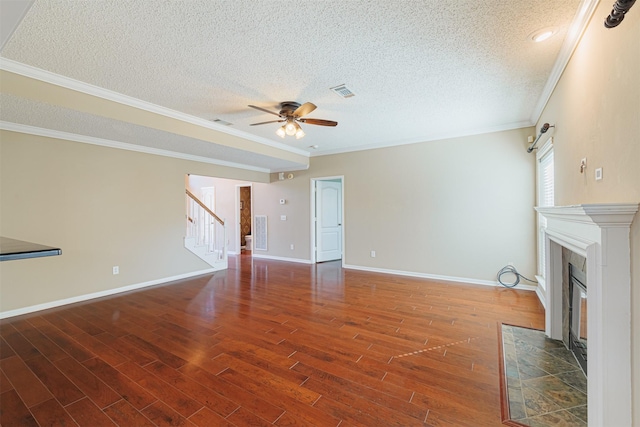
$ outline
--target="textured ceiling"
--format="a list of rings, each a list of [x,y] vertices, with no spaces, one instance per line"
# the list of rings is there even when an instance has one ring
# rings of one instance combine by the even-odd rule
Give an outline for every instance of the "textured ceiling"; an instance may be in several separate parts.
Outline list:
[[[1,57],[205,120],[220,119],[231,122],[234,134],[310,151],[314,155],[415,142],[531,125],[536,119],[538,105],[567,32],[581,0],[486,0],[430,1],[426,0],[346,1],[311,0],[282,2],[266,0],[200,1],[113,0],[89,1],[44,1],[36,0],[2,50]],[[96,137],[178,151],[235,162],[243,160],[241,153],[228,148],[218,149],[210,142],[182,139],[176,135],[123,122],[119,123],[64,107],[6,97],[2,97],[2,120]],[[280,101],[314,102],[318,107],[309,117],[339,121],[337,128],[303,125],[307,137],[281,139],[275,135],[277,124],[252,127],[248,124],[276,118],[246,106],[252,104],[276,111]],[[554,27],[558,32],[545,43],[531,43],[530,34],[544,27]],[[291,166],[256,157],[249,164],[274,170]],[[356,96],[343,99],[328,89],[344,83]]]

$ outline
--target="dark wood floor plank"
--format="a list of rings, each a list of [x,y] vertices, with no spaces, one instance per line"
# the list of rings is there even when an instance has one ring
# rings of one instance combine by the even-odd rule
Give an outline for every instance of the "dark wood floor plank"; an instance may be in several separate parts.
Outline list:
[[[44,356],[49,360],[53,361],[68,357],[68,354],[60,347],[37,329],[32,326],[31,323],[25,320],[22,324],[22,328],[18,328],[24,337]]]
[[[160,401],[158,401],[143,410],[142,413],[154,423],[157,427],[172,426],[194,426],[194,424],[167,405]]]
[[[80,426],[95,427],[113,427],[117,425],[87,397],[66,406],[65,409],[74,419]]]
[[[4,339],[4,338],[0,337],[0,360],[5,358],[10,357],[15,355],[15,352],[13,350]]]
[[[150,372],[130,362],[118,366],[118,370],[131,378],[146,390],[185,418],[187,418],[202,408],[204,405],[188,396]]]
[[[226,418],[231,425],[240,426],[265,427],[272,426],[274,423],[269,422],[257,415],[253,413],[242,407],[240,407]],[[202,426],[208,425],[212,425],[210,424],[205,424]]]
[[[121,339],[150,354],[151,354],[164,363],[174,368],[178,368],[186,363],[187,361],[158,346],[148,341],[137,336],[129,335],[122,338]]]
[[[341,427],[344,425],[351,425],[363,427],[374,426],[378,424],[377,420],[369,414],[354,410],[353,408],[343,403],[338,402],[330,396],[325,396],[323,395],[314,406],[318,409],[327,413],[340,420],[339,425]]]
[[[122,337],[115,337],[107,333],[104,333],[96,336],[96,338],[105,344],[111,349],[117,352],[123,356],[129,361],[132,361],[141,365],[145,365],[157,359],[152,355],[140,349],[130,342],[124,341]]]
[[[0,394],[10,390],[13,390],[14,388],[13,386],[1,369],[0,370]]]
[[[38,424],[31,413],[22,400],[18,395],[15,390],[10,390],[1,394],[0,395],[0,425],[9,427],[12,426],[37,427]]]
[[[40,426],[58,426],[62,427],[79,426],[70,415],[60,404],[56,399],[51,399],[36,406],[31,408],[31,412]]]
[[[61,316],[61,311],[54,311],[56,312],[46,314],[42,316],[45,320],[68,336],[72,337],[83,331],[81,329]]]
[[[188,421],[198,426],[203,427],[215,426],[228,427],[232,427],[235,425],[222,417],[217,413],[213,411],[206,407],[205,407],[200,410],[188,418]],[[240,424],[242,425],[253,426],[257,426],[260,424]]]
[[[339,262],[307,265],[231,256],[229,270],[0,321],[0,384],[2,420],[25,420],[22,424],[83,425],[220,425],[374,426],[383,425],[463,426],[500,426],[497,325],[501,322],[539,328],[544,325],[544,310],[533,292],[443,282],[342,269]]]
[[[149,405],[158,399],[132,380],[104,361],[98,358],[93,358],[83,363],[83,365],[110,387],[124,399],[137,409],[139,410]]]
[[[113,349],[97,338],[102,334],[92,335],[83,332],[74,336],[74,339],[81,345],[95,355],[99,354],[102,359],[113,365],[117,365],[126,362],[128,359],[117,351]]]
[[[50,323],[38,327],[39,331],[44,334],[52,341],[61,348],[68,354],[75,359],[80,362],[90,359],[95,356],[90,351],[81,345],[70,336]],[[83,331],[79,330],[76,332],[79,333]]]
[[[58,313],[61,318],[73,325],[82,331],[86,334],[91,335],[97,335],[106,331],[95,325],[89,320],[89,316],[80,315],[74,312],[68,311],[62,311]]]
[[[313,384],[318,382],[323,383],[323,387],[315,390],[322,395],[329,396],[337,400],[337,396],[331,391],[336,390],[345,391],[353,395],[356,400],[360,399],[364,401],[368,404],[373,403],[386,408],[399,411],[411,417],[421,420],[426,414],[427,407],[419,407],[402,398],[391,395],[365,385],[336,376],[302,363],[298,363],[292,369],[307,374],[313,381],[306,381],[303,387],[313,389]]]
[[[293,381],[279,376],[273,373],[251,364],[235,358],[226,354],[222,354],[214,359],[225,364],[235,371],[244,375],[258,382],[267,389],[280,392],[302,402],[311,404],[317,400],[319,395],[300,386],[301,382],[297,379],[307,380],[304,376],[297,376]]]
[[[194,364],[189,363],[178,370],[209,388],[214,390],[231,401],[239,403],[250,411],[261,416],[270,422],[274,421],[283,414],[284,410],[269,402],[247,391],[244,387],[233,384],[206,370]]]
[[[224,418],[239,408],[239,404],[235,403],[219,394],[213,390],[190,378],[178,371],[158,361],[143,367],[147,370],[163,380],[194,400],[199,402]]]
[[[28,408],[53,398],[53,396],[37,377],[18,356],[0,360],[0,368],[9,380],[24,403]]]
[[[54,365],[63,373],[87,396],[99,407],[102,409],[112,404],[121,399],[121,396],[119,395],[78,361],[69,357],[55,362]]]
[[[398,399],[392,402],[401,403],[395,410],[381,405],[377,399],[372,399],[357,394],[357,392],[347,389],[337,388],[331,384],[326,382],[320,377],[313,377],[305,383],[306,387],[352,408],[357,411],[366,413],[374,419],[376,425],[399,426],[420,425],[427,412],[427,408],[422,409],[407,402],[403,402]],[[389,401],[394,400],[389,397]]]
[[[23,335],[10,325],[9,324],[4,333],[3,331],[3,337],[6,343],[10,346],[13,351],[17,354],[24,360],[39,356],[41,355],[40,351],[29,342]]]
[[[281,356],[279,360],[274,363],[275,355],[269,352],[259,352],[260,356],[250,350],[251,348],[248,344],[242,343],[235,343],[232,345],[218,346],[217,348],[224,350],[224,354],[268,372],[293,384],[300,384],[309,378],[307,376],[291,369],[296,360],[288,357]],[[214,360],[225,361],[224,357],[221,359],[217,356]]]
[[[268,401],[274,405],[285,409],[285,413],[280,419],[279,424],[292,417],[309,425],[337,425],[339,420],[332,416],[313,407],[313,403],[307,403],[308,398],[303,394],[305,401],[298,400],[299,394],[293,394],[288,390],[274,390],[265,385],[264,380],[252,378],[246,376],[231,369],[227,369],[218,375],[231,383],[244,388],[259,397]],[[313,393],[317,396],[316,400],[320,398],[320,394]]]
[[[78,306],[78,313],[85,321],[90,323],[103,331],[109,331],[110,334],[117,337],[127,335],[130,333],[116,325],[119,318],[119,311],[101,310],[98,304],[91,307],[83,306]]]
[[[104,413],[112,419],[118,426],[152,427],[156,426],[149,419],[123,399],[104,409]]]
[[[63,374],[50,362],[40,355],[39,357],[30,359],[25,362],[28,366],[62,405],[66,405],[82,398],[85,395]]]

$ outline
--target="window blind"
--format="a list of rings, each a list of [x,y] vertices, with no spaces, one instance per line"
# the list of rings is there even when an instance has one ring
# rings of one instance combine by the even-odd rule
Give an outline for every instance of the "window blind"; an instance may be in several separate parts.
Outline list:
[[[554,206],[554,159],[553,150],[551,149],[539,160],[540,164],[539,170],[540,176],[539,175],[540,195],[539,206]]]
[[[554,160],[553,147],[549,147],[538,160],[538,205],[542,207],[554,206]],[[545,251],[544,247],[545,243],[544,235],[543,231],[547,224],[546,218],[539,214],[538,217],[538,272],[540,276],[544,278],[546,266],[545,263]],[[541,280],[541,285],[545,282]]]

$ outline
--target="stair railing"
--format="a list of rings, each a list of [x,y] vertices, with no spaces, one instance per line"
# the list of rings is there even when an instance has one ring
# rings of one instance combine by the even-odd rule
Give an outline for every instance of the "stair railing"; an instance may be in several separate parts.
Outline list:
[[[192,193],[187,188],[186,193],[187,208],[186,221],[187,237],[194,238],[196,246],[205,246],[207,253],[215,254],[217,260],[226,260],[227,256],[226,233],[226,226],[224,221],[219,217]]]

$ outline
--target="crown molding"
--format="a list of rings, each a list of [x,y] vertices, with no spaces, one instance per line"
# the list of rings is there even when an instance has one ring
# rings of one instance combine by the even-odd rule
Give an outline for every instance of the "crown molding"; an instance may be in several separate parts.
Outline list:
[[[374,149],[396,147],[407,145],[436,141],[463,137],[480,135],[490,133],[519,129],[534,126],[536,122],[524,121],[490,127],[473,129],[468,131],[444,133],[427,136],[401,140],[394,142],[389,142],[374,144],[370,144],[354,147],[350,147],[339,149],[328,150],[312,153],[310,157],[318,157],[322,156],[369,150]]]
[[[535,124],[539,120],[542,113],[558,83],[581,38],[595,11],[599,3],[599,0],[582,0],[561,48],[553,68],[531,116],[531,122]]]
[[[132,144],[82,135],[37,127],[9,122],[0,121],[0,130],[3,130],[38,136],[65,140],[131,151],[179,159],[211,164],[240,169],[266,173],[271,173],[271,169],[258,167],[199,156]]]
[[[13,73],[93,96],[135,108],[164,116],[209,129],[241,138],[271,147],[307,157],[309,157],[309,152],[241,131],[211,122],[205,119],[184,113],[106,89],[57,74],[25,64],[5,58],[0,58],[0,69]]]

